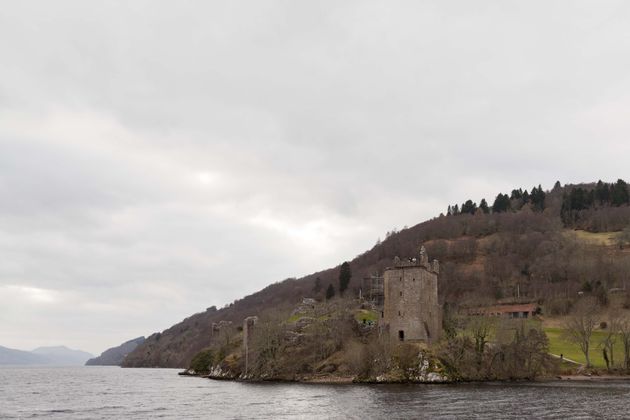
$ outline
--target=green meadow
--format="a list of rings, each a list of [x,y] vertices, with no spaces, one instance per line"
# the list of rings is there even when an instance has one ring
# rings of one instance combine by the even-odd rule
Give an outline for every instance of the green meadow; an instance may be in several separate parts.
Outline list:
[[[543,328],[549,340],[549,349],[552,354],[560,355],[580,363],[585,364],[586,360],[578,345],[568,341],[564,336],[564,330],[560,328]],[[594,331],[590,341],[590,356],[591,362],[595,368],[607,368],[603,356],[601,343],[607,334],[607,331]],[[614,346],[614,360],[617,365],[623,360],[623,350],[619,339]]]

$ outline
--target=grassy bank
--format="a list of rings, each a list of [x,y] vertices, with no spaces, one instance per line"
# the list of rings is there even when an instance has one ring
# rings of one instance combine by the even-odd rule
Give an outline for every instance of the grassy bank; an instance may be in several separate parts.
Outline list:
[[[585,364],[586,360],[578,345],[567,341],[564,335],[564,330],[560,328],[550,327],[544,329],[549,341],[550,352],[557,355],[561,354],[565,357],[580,363]],[[607,331],[594,331],[590,341],[590,356],[591,362],[595,368],[607,368],[603,357],[601,343],[607,334]],[[619,342],[614,345],[614,357],[617,364],[622,361],[623,355],[623,349]]]

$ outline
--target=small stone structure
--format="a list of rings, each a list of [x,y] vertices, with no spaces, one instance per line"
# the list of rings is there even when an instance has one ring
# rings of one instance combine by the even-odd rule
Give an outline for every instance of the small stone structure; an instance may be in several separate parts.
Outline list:
[[[217,322],[213,322],[211,326],[211,338],[218,337],[221,330],[228,328],[232,326],[232,321],[221,321]]]
[[[293,316],[297,315],[310,313],[315,309],[316,301],[315,299],[311,298],[306,298],[305,296],[300,304],[298,304],[291,314]]]
[[[258,316],[251,316],[244,319],[243,326],[243,347],[245,363],[245,374],[248,375],[249,364],[250,350],[249,346],[253,333],[254,327],[258,320]]]
[[[397,257],[394,260],[394,266],[386,269],[384,273],[384,304],[381,322],[383,330],[387,332],[392,340],[403,341],[423,341],[429,343],[435,342],[441,336],[441,308],[438,302],[438,282],[439,264],[436,259],[430,264],[424,245],[420,250],[419,259],[415,258],[403,260]]]

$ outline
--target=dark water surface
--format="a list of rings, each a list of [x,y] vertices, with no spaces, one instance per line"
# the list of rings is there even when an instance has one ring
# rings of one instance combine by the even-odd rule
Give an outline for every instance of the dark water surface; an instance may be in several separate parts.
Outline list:
[[[564,382],[508,385],[502,384],[448,385],[369,385],[255,384],[217,381],[178,376],[176,370],[162,369],[123,369],[111,367],[0,367],[0,418],[107,419],[147,419],[264,418],[271,419],[294,418],[351,418],[355,419],[442,418],[491,418],[498,419],[521,418],[630,418],[630,382],[603,383],[570,383]]]

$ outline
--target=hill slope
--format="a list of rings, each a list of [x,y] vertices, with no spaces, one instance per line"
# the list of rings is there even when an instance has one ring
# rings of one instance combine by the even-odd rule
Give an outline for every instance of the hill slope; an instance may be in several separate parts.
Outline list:
[[[99,356],[88,360],[85,364],[87,366],[120,366],[127,355],[134,350],[139,345],[145,341],[145,337],[142,336],[128,341],[116,347],[110,348],[105,351]]]
[[[446,307],[493,302],[506,299],[537,300],[546,305],[551,312],[564,310],[573,296],[586,285],[596,291],[625,286],[625,274],[630,268],[630,256],[622,241],[603,242],[584,239],[590,234],[576,235],[572,229],[617,230],[630,225],[630,207],[627,202],[611,203],[604,200],[578,201],[572,198],[579,189],[593,196],[597,183],[562,187],[558,184],[549,192],[535,187],[530,194],[516,189],[509,195],[499,194],[491,209],[479,207],[470,200],[459,206],[449,206],[448,214],[387,235],[386,239],[350,261],[352,277],[346,299],[357,297],[363,278],[383,272],[395,256],[415,256],[421,243],[426,246],[430,258],[436,258],[441,262],[440,300]],[[211,308],[188,318],[161,333],[154,334],[125,358],[122,366],[137,367],[187,367],[194,355],[218,337],[213,338],[212,324],[224,321],[239,326],[245,317],[290,308],[306,296],[324,299],[326,287],[330,284],[338,285],[339,266],[297,279],[289,279],[269,286],[222,309]]]

